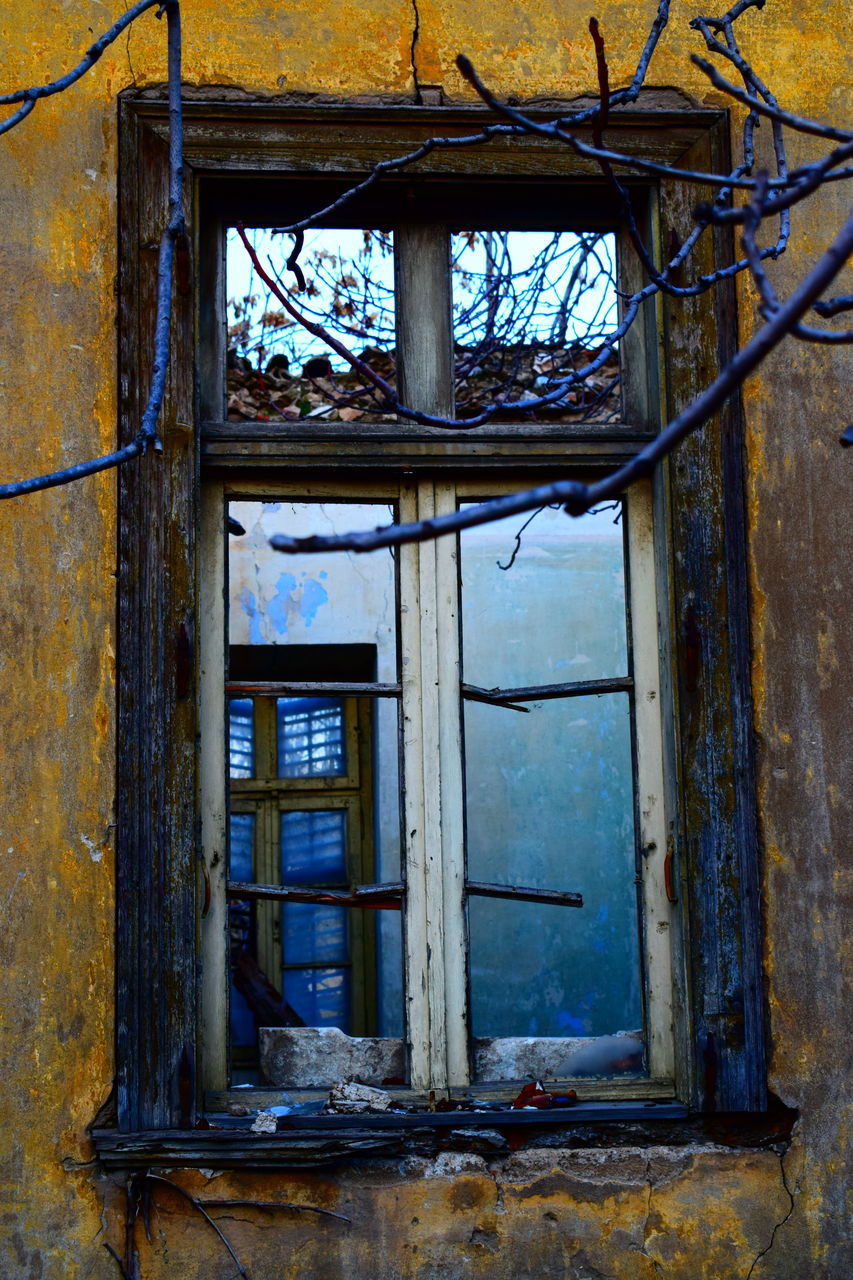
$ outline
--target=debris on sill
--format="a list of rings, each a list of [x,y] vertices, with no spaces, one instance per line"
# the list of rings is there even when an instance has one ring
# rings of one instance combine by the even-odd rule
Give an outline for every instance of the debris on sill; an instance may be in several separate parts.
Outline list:
[[[574,1106],[577,1100],[576,1090],[571,1089],[559,1094],[546,1091],[540,1081],[526,1083],[512,1104],[512,1109],[534,1109],[538,1110]]]
[[[388,1111],[391,1105],[391,1096],[387,1091],[353,1081],[335,1085],[331,1090],[325,1112],[333,1114],[354,1114],[384,1112]]]
[[[268,1134],[273,1134],[277,1131],[278,1117],[273,1109],[267,1109],[259,1112],[251,1127],[253,1133],[265,1135]]]
[[[326,1088],[337,1082],[357,1079],[378,1087],[390,1079],[403,1079],[405,1075],[405,1059],[403,1041],[399,1039],[374,1037],[351,1037],[336,1027],[276,1027],[260,1027],[259,1034],[260,1067],[262,1078],[270,1087],[287,1089],[303,1087]]]

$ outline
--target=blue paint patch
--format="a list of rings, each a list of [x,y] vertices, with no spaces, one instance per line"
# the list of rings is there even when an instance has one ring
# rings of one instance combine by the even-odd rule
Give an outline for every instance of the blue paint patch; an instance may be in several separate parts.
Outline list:
[[[328,574],[326,570],[321,570],[318,575],[321,580],[324,580],[328,578]]]
[[[585,1019],[577,1017],[564,1010],[560,1010],[557,1015],[557,1019],[561,1034],[566,1035],[582,1035],[586,1029],[587,1023]]]
[[[249,643],[254,644],[263,644],[263,639],[260,617],[255,596],[248,588],[244,588],[241,593],[240,600],[241,607],[249,619]]]
[[[277,581],[275,594],[269,602],[267,612],[271,622],[277,634],[284,637],[287,633],[288,625],[288,606],[292,599],[292,594],[297,585],[295,577],[291,574],[285,572],[280,575]]]
[[[314,579],[309,578],[303,585],[302,595],[299,604],[300,613],[306,624],[310,627],[320,607],[327,602],[329,598],[328,593],[322,585]]]

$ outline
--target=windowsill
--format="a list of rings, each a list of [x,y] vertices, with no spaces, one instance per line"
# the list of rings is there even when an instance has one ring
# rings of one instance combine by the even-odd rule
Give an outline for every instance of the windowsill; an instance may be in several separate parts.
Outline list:
[[[355,1116],[285,1117],[288,1127],[271,1134],[253,1134],[246,1119],[211,1117],[218,1128],[188,1130],[150,1130],[127,1134],[108,1127],[90,1131],[100,1163],[107,1169],[118,1171],[146,1168],[286,1169],[324,1166],[351,1159],[396,1159],[410,1155],[425,1158],[451,1151],[497,1158],[525,1148],[603,1149],[625,1147],[713,1145],[739,1149],[785,1149],[798,1113],[771,1096],[767,1112],[700,1114],[673,1100],[605,1102],[579,1102],[574,1108],[500,1113],[464,1112]]]
[[[672,1101],[676,1091],[672,1078],[654,1078],[639,1074],[626,1074],[622,1076],[557,1078],[541,1072],[545,1088],[549,1093],[564,1094],[574,1090],[578,1101],[573,1110],[590,1103],[609,1104],[660,1102]],[[330,1084],[306,1087],[272,1087],[268,1085],[245,1086],[222,1091],[212,1090],[205,1093],[204,1112],[213,1121],[223,1116],[228,1123],[233,1117],[226,1114],[234,1104],[247,1106],[253,1112],[276,1106],[328,1100]],[[508,1110],[524,1085],[534,1078],[531,1073],[514,1079],[484,1080],[450,1090],[450,1099],[460,1105],[470,1099],[504,1103]],[[391,1097],[391,1105],[396,1108],[418,1108],[429,1115],[428,1097],[406,1085],[379,1085]],[[479,1112],[474,1104],[469,1110],[474,1114],[495,1114]],[[362,1083],[374,1083],[359,1077]],[[341,1079],[350,1078],[343,1071]]]
[[[188,1130],[151,1130],[122,1134],[116,1129],[94,1129],[91,1134],[99,1159],[106,1168],[121,1169],[144,1167],[207,1167],[224,1168],[289,1167],[324,1164],[356,1156],[382,1158],[405,1154],[428,1154],[448,1149],[505,1154],[547,1133],[550,1147],[558,1134],[567,1146],[622,1145],[628,1135],[632,1144],[667,1142],[667,1131],[688,1119],[688,1108],[676,1101],[580,1102],[571,1108],[481,1112],[471,1111],[281,1117],[275,1134],[255,1134],[248,1119],[217,1115],[210,1116],[211,1127]]]

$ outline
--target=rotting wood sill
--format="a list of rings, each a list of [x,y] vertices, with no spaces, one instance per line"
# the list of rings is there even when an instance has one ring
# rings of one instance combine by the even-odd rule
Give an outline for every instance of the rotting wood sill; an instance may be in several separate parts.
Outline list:
[[[688,1109],[675,1101],[648,1100],[617,1102],[581,1102],[573,1107],[548,1110],[466,1111],[281,1117],[276,1134],[253,1134],[246,1120],[216,1115],[208,1119],[214,1127],[189,1130],[150,1130],[124,1134],[115,1129],[94,1129],[91,1134],[99,1159],[105,1167],[115,1169],[147,1167],[288,1167],[329,1163],[353,1157],[391,1157],[403,1154],[428,1154],[448,1149],[505,1154],[547,1132],[549,1145],[594,1146],[624,1145],[614,1139],[629,1137],[631,1144],[669,1141],[666,1131],[687,1121]]]

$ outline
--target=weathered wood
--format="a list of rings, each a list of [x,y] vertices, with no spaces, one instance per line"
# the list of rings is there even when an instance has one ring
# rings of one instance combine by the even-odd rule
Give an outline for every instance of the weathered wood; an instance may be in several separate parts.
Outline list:
[[[323,682],[226,681],[226,692],[231,696],[268,696],[283,697],[318,696],[395,697],[399,696],[402,688],[399,684]]]
[[[430,137],[468,137],[496,119],[481,105],[424,107],[329,104],[320,112],[310,106],[226,98],[218,88],[185,91],[184,126],[187,154],[206,171],[242,172],[249,175],[271,171],[353,176],[367,172],[376,159],[403,155]],[[433,175],[486,178],[518,175],[527,180],[528,187],[518,194],[527,205],[528,218],[535,217],[538,203],[529,198],[529,183],[537,177],[576,181],[578,177],[600,178],[600,166],[562,145],[540,138],[519,139],[505,136],[480,146],[433,151],[399,181],[408,185]],[[609,134],[618,134],[619,150],[663,163],[673,163],[721,116],[721,112],[684,108],[683,100],[663,102],[660,91],[650,107],[614,108],[610,112]],[[166,131],[160,90],[143,90],[136,95],[137,108],[155,130]],[[597,205],[615,210],[614,198],[603,183],[584,190],[583,209],[575,209],[575,217],[586,226]],[[274,223],[281,211],[273,192],[261,192],[267,206],[259,206],[253,191],[253,209]],[[555,102],[549,106],[527,108],[531,117],[546,120],[558,117],[568,104]],[[539,215],[544,226],[554,221],[547,206]],[[581,139],[592,140],[589,126],[576,130]],[[489,193],[494,218],[494,192]],[[289,206],[301,197],[295,192]]]
[[[123,1130],[161,1129],[181,1123],[180,1085],[195,1059],[196,736],[194,685],[196,471],[192,410],[192,297],[176,296],[174,357],[163,417],[164,452],[120,472],[120,577],[117,1030],[119,1124]],[[749,695],[749,647],[742,495],[742,428],[734,402],[715,423],[685,445],[672,465],[670,493],[657,484],[659,510],[671,503],[673,542],[679,553],[667,566],[678,633],[674,663],[683,820],[675,864],[689,922],[688,945],[675,982],[696,1001],[677,1078],[694,1104],[741,1110],[764,1104],[758,874]],[[279,195],[266,174],[315,173],[299,185],[292,216],[338,190],[382,154],[397,154],[424,136],[479,127],[489,116],[479,108],[312,108],[217,100],[202,90],[187,111],[188,190],[194,165],[223,175],[206,179],[200,241],[206,256],[199,315],[207,327],[217,315],[222,293],[220,225],[250,205],[258,220],[280,218]],[[550,464],[606,466],[634,454],[656,421],[654,380],[634,394],[630,374],[626,422],[596,430],[567,423],[490,424],[471,433],[446,433],[394,423],[261,425],[214,422],[206,429],[203,459],[210,468],[240,468],[240,481],[270,481],[283,467],[322,476],[343,463],[377,476],[385,469],[459,467],[494,474],[510,462],[520,485]],[[515,141],[430,156],[416,175],[383,186],[381,200],[357,202],[335,225],[365,226],[380,207],[389,220],[416,206],[418,221],[457,222],[460,206],[476,227],[553,225],[556,206],[563,226],[614,228],[619,211],[603,183],[584,184],[584,201],[567,199],[593,167],[549,143]],[[145,386],[136,386],[136,372],[147,368],[153,305],[153,255],[164,215],[164,103],[156,90],[126,96],[121,107],[120,345],[122,442],[135,433]],[[735,342],[734,290],[723,287],[709,300],[666,301],[662,309],[671,351],[667,365],[667,411],[672,411],[704,385]],[[669,161],[724,163],[725,129],[718,112],[612,112],[620,147]],[[217,332],[200,369],[203,414],[215,420],[222,413],[221,335]],[[660,242],[686,225],[698,193],[663,187]],[[411,1048],[428,1062],[429,1014],[409,1009]],[[410,883],[412,920],[426,930],[423,890]],[[700,269],[721,261],[731,248],[722,231]],[[260,1146],[243,1141],[226,1159],[259,1161]],[[172,1152],[181,1163],[205,1144],[192,1135]],[[117,1161],[153,1158],[131,1141]],[[401,573],[411,573],[418,557],[411,547],[401,554]],[[364,1152],[382,1153],[386,1139],[365,1138]],[[411,743],[421,727],[414,712],[404,730]],[[423,820],[423,795],[406,814]],[[177,671],[190,658],[186,691]],[[279,1146],[269,1160],[288,1162]],[[655,346],[647,318],[644,342]],[[310,1160],[326,1159],[315,1143]]]
[[[479,701],[495,703],[537,701],[541,701],[584,696],[595,696],[616,692],[630,692],[634,686],[634,681],[630,676],[607,679],[579,681],[560,684],[504,689],[484,689],[476,686],[462,685],[463,696]]]
[[[398,395],[403,404],[430,414],[448,418],[454,415],[453,340],[452,336],[450,238],[449,229],[441,226],[414,226],[405,224],[394,228],[395,311]]]
[[[682,838],[675,852],[681,888],[688,905],[688,986],[691,991],[692,1102],[707,1110],[761,1110],[766,1103],[756,812],[751,736],[749,613],[742,466],[743,432],[740,397],[733,397],[719,416],[683,444],[670,461],[672,538],[678,553],[671,564],[676,626],[676,677],[682,804]],[[697,395],[737,347],[734,285],[724,283],[699,298],[665,299],[668,405],[670,416]],[[691,225],[693,207],[702,194],[663,184],[661,202],[662,240],[677,243]],[[726,133],[721,128],[708,135],[684,160],[700,168],[724,168],[728,162]],[[705,239],[692,262],[691,277],[730,261],[731,237],[723,233]]]
[[[655,561],[655,538],[651,484],[644,482],[631,487],[627,500],[627,536],[631,661],[635,686],[632,699],[633,732],[635,743],[637,873],[641,896],[641,941],[645,979],[645,1047],[647,1068],[652,1076],[673,1078],[675,1068],[672,975],[672,931],[673,905],[667,893],[666,874],[669,829],[664,778],[662,706],[660,688],[660,619],[664,603],[658,588]]]
[[[583,906],[582,894],[565,891],[538,889],[521,886],[505,885],[477,881],[465,880],[465,890],[469,895],[492,898],[509,899],[520,901],[535,902],[579,908]]]
[[[404,888],[402,882],[363,886],[350,891],[341,890],[300,888],[278,885],[228,881],[227,893],[234,898],[332,904],[369,909],[388,909],[399,910]]]
[[[633,431],[619,435],[604,433],[594,438],[584,435],[536,438],[521,434],[515,439],[508,436],[476,438],[472,435],[455,437],[453,432],[436,432],[432,439],[421,439],[413,432],[411,438],[387,439],[365,435],[318,436],[314,439],[279,437],[260,438],[254,434],[254,424],[247,424],[247,436],[241,437],[239,424],[228,424],[237,430],[221,440],[208,440],[202,446],[202,461],[208,471],[219,468],[224,472],[239,470],[244,479],[253,466],[255,480],[262,472],[268,479],[275,470],[287,474],[298,468],[304,475],[347,464],[352,474],[407,470],[433,472],[463,465],[481,471],[513,465],[519,488],[534,482],[531,477],[544,466],[616,466],[634,456],[650,437]]]
[[[196,730],[194,684],[195,607],[194,592],[197,467],[193,418],[192,369],[184,354],[191,349],[193,329],[192,294],[175,290],[172,325],[173,351],[161,420],[162,454],[153,453],[119,471],[120,633],[118,684],[117,1063],[119,1126],[126,1130],[179,1123],[192,1093],[195,1050]],[[121,133],[120,334],[121,381],[120,438],[123,444],[135,436],[147,385],[136,371],[150,373],[155,298],[156,248],[167,214],[168,169],[163,141],[123,104]]]

